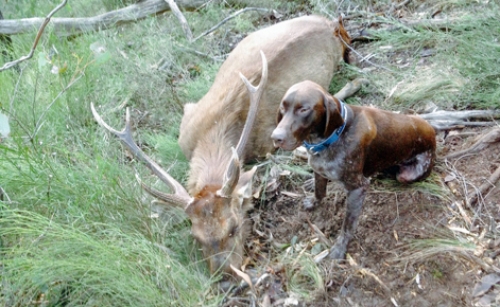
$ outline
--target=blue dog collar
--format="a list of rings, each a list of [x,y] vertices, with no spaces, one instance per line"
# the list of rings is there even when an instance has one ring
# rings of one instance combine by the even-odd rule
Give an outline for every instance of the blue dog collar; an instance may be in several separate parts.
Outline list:
[[[334,143],[338,140],[344,129],[346,125],[347,113],[346,107],[344,103],[340,100],[339,100],[341,108],[341,116],[344,122],[342,126],[338,128],[325,140],[317,144],[310,144],[304,141],[303,144],[307,151],[312,154],[316,154],[322,151],[328,147],[330,145]]]

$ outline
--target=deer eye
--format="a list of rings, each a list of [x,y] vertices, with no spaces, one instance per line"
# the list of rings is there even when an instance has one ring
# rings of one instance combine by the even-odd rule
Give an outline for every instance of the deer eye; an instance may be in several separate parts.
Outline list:
[[[228,236],[231,237],[232,237],[236,234],[238,230],[238,226],[233,226],[230,231]]]

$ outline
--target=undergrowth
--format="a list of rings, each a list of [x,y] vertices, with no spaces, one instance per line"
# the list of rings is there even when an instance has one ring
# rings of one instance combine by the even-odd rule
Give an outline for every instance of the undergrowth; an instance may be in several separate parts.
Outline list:
[[[196,102],[205,94],[236,36],[241,39],[243,35],[256,29],[260,15],[253,13],[239,17],[193,45],[187,42],[176,18],[169,13],[103,31],[69,38],[59,37],[48,28],[42,38],[33,58],[10,70],[0,73],[0,112],[9,116],[11,136],[0,141],[0,244],[1,282],[0,303],[5,306],[161,306],[216,306],[222,301],[221,295],[212,292],[210,286],[212,281],[189,233],[189,224],[182,211],[161,208],[159,216],[153,211],[161,207],[141,192],[135,177],[136,172],[147,182],[162,187],[143,165],[136,162],[118,142],[96,124],[88,107],[92,101],[110,125],[118,129],[123,128],[125,108],[131,108],[134,133],[137,143],[179,181],[184,183],[188,164],[176,142],[184,102]],[[461,23],[451,23],[446,31],[428,27],[408,28],[398,31],[379,30],[373,33],[377,41],[369,45],[377,62],[393,70],[369,71],[346,65],[335,77],[329,90],[335,93],[350,79],[360,76],[371,80],[370,87],[348,102],[362,104],[369,95],[388,98],[374,103],[393,109],[417,106],[430,101],[444,107],[467,108],[497,108],[500,95],[500,45],[498,41],[500,30],[499,6],[494,0],[477,5],[466,0],[449,6],[461,19]],[[291,289],[305,297],[324,283],[310,258],[287,259],[292,265],[289,274]],[[43,16],[61,1],[7,1],[2,7],[3,16],[9,19]],[[217,3],[211,3],[196,12],[184,12],[195,36],[228,16],[228,9]],[[56,16],[76,17],[96,15],[132,2],[95,0],[91,1],[72,1]],[[311,1],[308,7],[321,14],[335,16],[337,12],[361,6],[369,10],[376,10],[387,2],[371,7],[371,1]],[[12,51],[1,45],[15,59],[27,54],[36,34],[12,35]],[[395,53],[404,55],[405,64],[398,68],[384,60]],[[420,189],[439,197],[440,190],[423,182]],[[423,59],[420,52],[433,49],[433,56]],[[301,0],[295,4],[282,4],[289,8],[304,7]],[[289,171],[301,173],[299,167],[291,165]],[[416,65],[422,60],[429,62],[424,68]],[[277,8],[280,3],[270,3],[269,8]],[[0,55],[0,64],[9,59]],[[399,24],[388,19],[383,22]]]

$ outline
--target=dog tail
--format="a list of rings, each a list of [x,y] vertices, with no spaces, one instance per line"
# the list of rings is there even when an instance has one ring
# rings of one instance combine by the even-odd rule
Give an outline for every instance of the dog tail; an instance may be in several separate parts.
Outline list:
[[[346,63],[349,63],[349,55],[350,49],[348,48],[351,42],[351,39],[349,35],[344,27],[342,16],[339,16],[338,21],[338,26],[336,30],[335,31],[335,36],[339,37],[342,43],[343,53],[343,58]]]

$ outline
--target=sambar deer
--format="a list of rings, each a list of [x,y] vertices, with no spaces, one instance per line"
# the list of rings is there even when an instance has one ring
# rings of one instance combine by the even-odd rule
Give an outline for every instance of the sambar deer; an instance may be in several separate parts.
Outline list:
[[[201,246],[212,273],[219,271],[234,275],[230,267],[240,268],[243,260],[244,241],[248,233],[245,216],[247,211],[251,209],[252,179],[255,169],[239,174],[241,165],[275,150],[270,136],[276,125],[275,114],[281,98],[290,86],[307,78],[327,87],[342,58],[347,59],[347,49],[342,41],[349,43],[349,38],[341,22],[332,21],[318,16],[305,16],[282,22],[250,34],[233,50],[221,67],[210,90],[199,102],[186,104],[180,128],[179,145],[190,162],[187,191],[155,163],[136,148],[131,150],[151,168],[153,172],[171,187],[175,194],[165,194],[143,186],[151,194],[169,204],[176,206],[183,206],[192,223],[192,234]],[[248,77],[250,83],[259,83],[258,95],[262,97],[258,110],[253,110],[255,98],[249,99],[245,92],[245,87],[238,77],[238,72]],[[263,88],[267,72],[259,63],[259,51],[263,51],[267,58],[270,74],[267,86]],[[94,115],[100,124],[112,131],[93,109]],[[246,117],[248,122],[250,117],[255,117],[255,123],[251,125],[244,124]],[[230,149],[237,144],[237,155]],[[240,136],[248,141],[239,141]],[[238,165],[231,168],[227,165]]]

